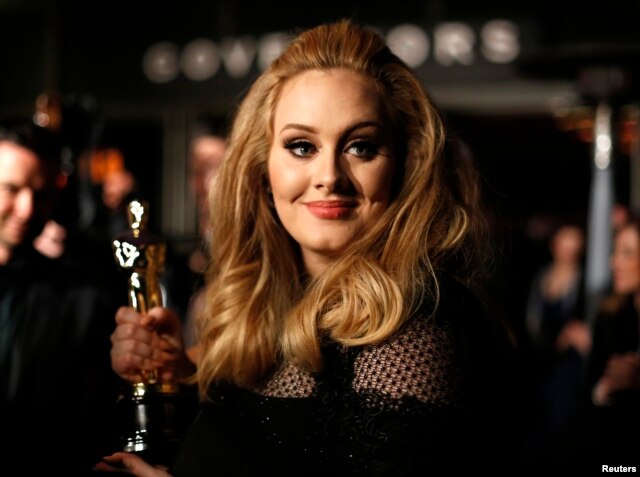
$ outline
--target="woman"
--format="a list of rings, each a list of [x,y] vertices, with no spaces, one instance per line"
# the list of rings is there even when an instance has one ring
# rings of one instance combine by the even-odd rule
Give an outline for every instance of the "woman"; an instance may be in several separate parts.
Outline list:
[[[594,325],[592,350],[589,368],[593,404],[594,432],[593,444],[601,455],[637,459],[640,442],[635,431],[640,423],[640,236],[640,220],[632,218],[615,231],[613,252],[611,262],[613,294],[603,301]]]
[[[205,309],[198,322],[200,343],[196,376],[203,406],[171,471],[175,475],[254,475],[271,469],[280,474],[409,475],[439,466],[478,465],[486,439],[486,424],[496,418],[493,407],[502,395],[493,379],[498,369],[494,329],[468,287],[481,271],[487,237],[476,171],[466,157],[445,154],[445,133],[441,117],[416,76],[387,47],[377,34],[345,20],[315,28],[300,34],[254,84],[238,111],[210,205],[215,219]],[[186,370],[176,316],[157,308],[144,318],[128,308],[118,312],[112,352],[113,369],[128,380],[140,379],[140,368],[158,367],[166,378]],[[105,459],[139,475],[164,475],[135,456],[119,453]],[[147,331],[160,328],[160,344],[156,347]]]
[[[534,277],[529,292],[526,317],[527,336],[532,345],[532,358],[536,377],[534,389],[542,407],[539,423],[542,440],[548,440],[548,432],[554,432],[566,424],[578,410],[583,393],[581,378],[584,358],[590,352],[591,332],[582,315],[583,281],[584,231],[579,225],[561,224],[549,238],[550,262],[544,265]]]
[[[624,401],[630,395],[637,395],[640,390],[640,357],[638,353],[640,342],[639,332],[640,322],[639,318],[640,302],[640,221],[632,220],[621,226],[616,233],[611,264],[614,294],[606,299],[603,303],[596,321],[594,332],[594,346],[591,364],[591,372],[595,382],[592,395],[594,403],[599,406],[611,405],[618,401]]]

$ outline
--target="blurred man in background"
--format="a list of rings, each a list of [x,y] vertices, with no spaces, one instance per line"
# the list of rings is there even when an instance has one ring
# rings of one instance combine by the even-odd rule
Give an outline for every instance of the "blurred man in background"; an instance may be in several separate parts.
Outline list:
[[[77,266],[69,267],[69,261],[49,258],[36,251],[32,244],[53,212],[59,191],[55,183],[59,172],[58,149],[52,135],[42,128],[28,124],[0,132],[0,418],[4,448],[3,468],[10,476],[11,463],[18,454],[28,456],[19,463],[22,470],[27,466],[35,473],[59,467],[68,475],[89,475],[90,465],[108,444],[110,424],[109,413],[116,396],[116,379],[109,367],[109,337],[113,324],[112,316],[121,302],[87,270]],[[72,448],[87,460],[59,463],[60,455]]]

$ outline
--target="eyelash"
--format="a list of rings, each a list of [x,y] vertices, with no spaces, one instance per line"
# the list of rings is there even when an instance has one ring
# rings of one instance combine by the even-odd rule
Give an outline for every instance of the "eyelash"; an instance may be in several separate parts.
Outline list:
[[[351,154],[365,160],[374,158],[379,152],[378,148],[373,141],[361,139],[357,139],[352,141],[345,146],[344,151],[346,154],[353,147],[365,152]],[[308,157],[318,149],[310,141],[304,140],[292,140],[284,144],[284,148],[290,151],[293,156],[300,158],[304,158]],[[298,153],[296,150],[304,148],[309,152],[303,153]]]
[[[290,151],[293,156],[300,158],[308,157],[312,152],[316,150],[315,146],[311,142],[304,140],[292,140],[294,141],[289,141],[284,144],[284,148]],[[305,154],[300,154],[295,151],[302,148],[305,148],[312,151]]]
[[[365,159],[371,159],[376,156],[379,152],[377,145],[373,142],[368,140],[358,139],[348,144],[346,149],[348,150],[355,147],[361,150],[364,150],[365,152],[358,154],[353,154],[359,157]]]

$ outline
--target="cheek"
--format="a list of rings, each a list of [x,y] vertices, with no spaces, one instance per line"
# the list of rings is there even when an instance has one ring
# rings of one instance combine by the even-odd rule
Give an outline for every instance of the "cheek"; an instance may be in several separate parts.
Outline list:
[[[20,209],[20,202],[17,195],[9,194],[0,194],[0,213],[5,217],[15,213],[16,211]]]
[[[624,262],[618,263],[617,270],[620,282],[627,286],[634,286],[640,283],[640,264],[636,261],[628,261]]]
[[[365,196],[372,202],[381,202],[388,204],[391,195],[392,183],[394,179],[394,171],[392,167],[386,167],[381,169],[374,174],[372,174],[363,181],[363,191]]]
[[[268,168],[269,181],[272,193],[275,201],[282,200],[293,200],[303,193],[306,187],[306,181],[300,170],[296,170],[295,168],[284,164],[276,158],[269,161]]]
[[[12,209],[13,205],[15,201],[14,199],[10,197],[6,197],[2,194],[0,194],[0,213],[5,214]]]

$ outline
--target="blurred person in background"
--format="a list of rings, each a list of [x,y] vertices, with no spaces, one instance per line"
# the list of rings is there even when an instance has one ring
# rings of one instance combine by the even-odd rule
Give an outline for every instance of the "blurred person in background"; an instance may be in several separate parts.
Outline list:
[[[552,234],[547,243],[551,260],[537,272],[531,283],[526,309],[526,327],[528,342],[531,347],[532,384],[535,395],[535,401],[541,408],[531,424],[537,428],[533,433],[536,445],[549,438],[549,434],[567,424],[578,412],[584,390],[583,367],[591,346],[591,331],[583,316],[584,284],[583,266],[585,246],[585,236],[583,228],[575,224],[561,223]]]
[[[106,237],[112,238],[129,227],[126,210],[130,200],[137,196],[136,180],[132,172],[126,169],[121,169],[107,173],[104,178],[102,185],[101,203],[103,212],[106,216],[104,219],[104,232]]]
[[[189,269],[193,275],[192,289],[184,318],[184,337],[187,348],[191,348],[197,343],[196,330],[196,317],[202,310],[204,303],[204,293],[205,272],[209,262],[209,252],[211,227],[215,227],[215,217],[210,217],[209,194],[211,188],[215,186],[215,178],[226,151],[226,140],[222,133],[220,128],[202,120],[194,130],[190,143],[188,160],[189,166],[190,187],[193,192],[196,206],[198,238],[196,243],[189,255],[188,262]]]
[[[614,246],[611,262],[613,293],[602,301],[594,326],[593,345],[589,368],[590,388],[596,425],[594,437],[598,443],[597,450],[603,451],[607,457],[635,458],[634,464],[639,464],[640,435],[637,431],[640,425],[640,219],[629,215],[629,220],[617,227],[614,237]],[[621,459],[615,462],[628,462]]]
[[[640,312],[640,221],[629,214],[627,222],[612,225],[614,232],[613,250],[610,262],[612,274],[612,290],[600,303],[592,328],[592,347],[585,363],[585,382],[582,407],[572,421],[553,435],[549,435],[542,452],[535,454],[530,466],[534,476],[550,466],[560,471],[575,472],[602,472],[602,465],[639,466],[640,437],[637,431],[640,425]]]
[[[4,472],[11,476],[18,466],[25,475],[41,475],[59,460],[61,453],[71,448],[78,452],[77,458],[64,464],[65,475],[82,475],[93,455],[103,449],[102,442],[110,437],[108,413],[116,397],[116,388],[108,358],[111,315],[120,304],[110,292],[97,283],[92,275],[67,267],[68,262],[61,259],[52,260],[36,251],[33,242],[53,213],[60,190],[55,185],[59,172],[58,145],[50,133],[29,123],[0,131],[0,415]],[[18,459],[18,455],[27,455],[27,459]]]

